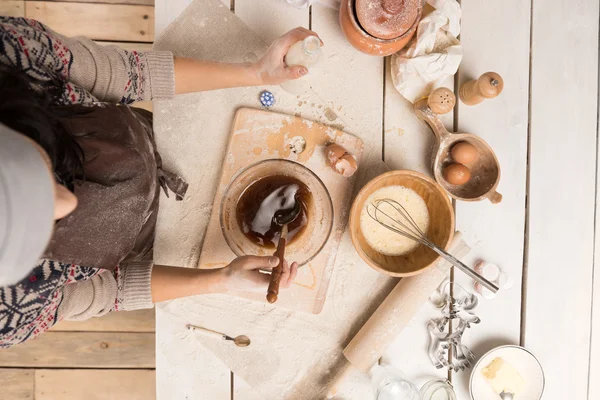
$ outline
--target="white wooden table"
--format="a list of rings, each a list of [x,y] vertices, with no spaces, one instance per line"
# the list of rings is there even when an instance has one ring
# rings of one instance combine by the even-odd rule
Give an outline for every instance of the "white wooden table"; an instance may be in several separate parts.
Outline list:
[[[505,90],[498,98],[470,108],[459,103],[452,118],[446,120],[449,130],[477,133],[493,147],[501,163],[502,177],[498,190],[505,196],[500,205],[485,203],[456,203],[457,226],[473,249],[466,262],[472,265],[478,258],[499,264],[513,279],[516,285],[493,300],[482,300],[476,311],[483,321],[467,332],[464,341],[478,356],[500,344],[522,344],[540,359],[546,373],[545,399],[600,399],[600,278],[594,276],[595,255],[600,249],[600,235],[596,236],[598,137],[598,52],[599,0],[491,0],[485,1],[464,1],[461,39],[465,54],[454,84],[458,85],[491,69],[503,75]],[[429,173],[426,153],[432,139],[429,129],[411,114],[404,99],[394,90],[385,59],[361,55],[346,43],[338,27],[336,11],[316,4],[310,10],[296,10],[279,0],[222,0],[267,43],[298,25],[316,30],[326,43],[327,60],[323,69],[331,72],[319,87],[320,94],[344,107],[348,131],[365,139],[367,155],[383,158],[393,169],[411,169]],[[159,309],[157,316],[157,391],[159,399],[261,399],[249,386],[233,375],[210,352],[194,353],[195,363],[191,355],[177,354],[169,323]],[[424,322],[431,314],[425,308],[389,349],[385,359],[403,370],[420,385],[429,377],[445,377],[445,371],[436,371],[426,359]],[[156,35],[179,15],[191,0],[156,0]],[[468,372],[450,376],[460,399],[468,399]],[[347,398],[366,399],[369,387],[365,377],[362,390]],[[458,271],[455,278],[466,288],[472,286]],[[355,253],[338,257],[339,264],[347,257],[358,258]]]

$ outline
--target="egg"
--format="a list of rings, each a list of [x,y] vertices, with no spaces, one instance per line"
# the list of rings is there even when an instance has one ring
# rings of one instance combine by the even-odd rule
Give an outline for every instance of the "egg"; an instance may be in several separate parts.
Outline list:
[[[328,162],[334,170],[340,174],[345,177],[349,177],[353,175],[356,171],[358,167],[356,160],[353,155],[349,154],[344,147],[334,144],[330,144],[326,150],[326,154]]]
[[[442,174],[444,178],[449,184],[456,185],[462,185],[468,182],[471,176],[470,170],[465,166],[461,164],[457,163],[453,163],[443,168]]]
[[[356,171],[358,167],[357,168],[357,163],[353,155],[348,154],[344,154],[338,161],[335,166],[335,170],[339,173],[345,177],[349,177],[353,175]]]
[[[453,159],[458,163],[466,165],[473,163],[478,157],[478,151],[475,146],[467,142],[463,141],[464,142],[459,142],[452,147],[451,151],[451,155]]]
[[[326,151],[327,159],[329,163],[333,168],[337,162],[343,155],[347,153],[346,149],[339,145],[335,144],[331,144],[327,147]]]

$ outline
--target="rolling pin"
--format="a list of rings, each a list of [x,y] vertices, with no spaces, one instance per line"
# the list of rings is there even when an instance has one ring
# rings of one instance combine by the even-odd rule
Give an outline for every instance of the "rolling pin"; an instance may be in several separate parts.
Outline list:
[[[329,399],[335,396],[346,379],[355,369],[367,373],[378,361],[388,347],[423,305],[428,301],[430,296],[447,277],[451,265],[443,259],[436,266],[428,269],[419,275],[403,278],[399,282],[350,342],[342,352],[347,362],[334,377],[327,393]],[[460,259],[465,256],[471,249],[462,241],[460,232],[456,232],[448,251]],[[426,334],[424,326],[424,335]]]

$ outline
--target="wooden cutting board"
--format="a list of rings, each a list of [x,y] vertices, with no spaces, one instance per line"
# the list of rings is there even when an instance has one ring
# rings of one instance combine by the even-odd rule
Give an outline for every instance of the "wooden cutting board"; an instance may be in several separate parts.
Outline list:
[[[225,190],[235,175],[245,168],[259,161],[267,159],[286,159],[300,163],[313,171],[323,181],[329,192],[334,206],[334,218],[333,227],[329,240],[323,249],[312,261],[300,268],[295,282],[290,289],[281,291],[276,306],[318,314],[322,310],[334,265],[340,240],[346,226],[356,177],[345,178],[335,172],[326,162],[325,147],[333,142],[339,144],[356,157],[359,167],[364,145],[359,138],[329,126],[298,117],[242,107],[236,113],[219,184],[217,188],[207,232],[202,250],[199,267],[207,269],[223,267],[236,257],[226,243],[220,227],[219,217],[221,200]],[[297,154],[293,152],[290,143],[297,135],[305,139],[307,148],[301,153]],[[265,293],[234,292],[230,294],[266,303]]]

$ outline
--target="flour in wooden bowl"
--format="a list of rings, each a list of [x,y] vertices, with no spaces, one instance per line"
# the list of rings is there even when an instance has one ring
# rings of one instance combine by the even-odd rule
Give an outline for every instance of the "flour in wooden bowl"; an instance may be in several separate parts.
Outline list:
[[[388,256],[398,256],[406,254],[412,251],[419,244],[414,241],[390,230],[371,218],[367,212],[367,207],[372,207],[373,203],[383,199],[387,199],[395,201],[405,208],[419,228],[426,234],[429,224],[429,213],[425,202],[422,197],[413,190],[405,187],[396,185],[378,189],[367,198],[361,211],[360,222],[361,231],[366,241],[375,251]],[[378,205],[377,217],[380,221],[404,230],[401,226],[389,219],[390,216],[410,226],[393,207],[391,204],[383,202]]]

